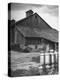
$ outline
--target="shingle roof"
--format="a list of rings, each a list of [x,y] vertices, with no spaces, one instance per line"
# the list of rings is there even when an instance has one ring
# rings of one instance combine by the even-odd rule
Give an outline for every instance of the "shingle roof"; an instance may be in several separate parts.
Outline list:
[[[26,37],[40,37],[50,40],[54,42],[58,42],[58,31],[50,27],[37,13],[34,14],[28,17],[16,22],[16,28]],[[35,21],[35,16],[37,16],[37,19],[40,19],[40,22],[36,24],[35,25],[34,19]]]

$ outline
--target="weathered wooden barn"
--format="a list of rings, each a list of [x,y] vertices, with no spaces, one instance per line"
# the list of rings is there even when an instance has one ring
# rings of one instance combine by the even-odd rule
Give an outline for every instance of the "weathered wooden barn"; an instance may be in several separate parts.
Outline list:
[[[19,44],[21,48],[22,47],[27,46],[34,48],[32,49],[39,49],[43,50],[48,51],[52,49],[54,50],[58,50],[58,31],[50,27],[50,25],[49,25],[36,13],[35,13],[31,10],[30,10],[26,12],[26,17],[21,20],[17,21],[15,24],[14,30],[13,30],[11,34],[13,35],[14,33],[14,36],[12,36],[13,42],[15,44]]]

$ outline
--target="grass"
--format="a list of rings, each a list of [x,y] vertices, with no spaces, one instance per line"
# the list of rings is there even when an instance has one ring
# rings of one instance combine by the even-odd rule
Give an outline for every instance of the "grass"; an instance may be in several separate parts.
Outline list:
[[[11,61],[11,75],[12,77],[25,76],[30,76],[41,75],[45,75],[56,74],[59,72],[54,68],[50,68],[52,69],[46,68],[45,69],[43,65],[42,64],[43,68],[42,69],[38,68],[41,66],[40,61],[40,53],[24,53],[13,51],[11,51],[11,57],[10,55]]]

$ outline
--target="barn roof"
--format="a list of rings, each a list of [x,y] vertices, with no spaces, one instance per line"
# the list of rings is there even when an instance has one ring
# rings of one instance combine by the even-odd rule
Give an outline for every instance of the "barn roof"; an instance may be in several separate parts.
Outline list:
[[[45,22],[37,13],[36,13],[32,15],[23,19],[16,22],[16,27],[24,36],[25,37],[40,37],[50,40],[54,42],[58,42],[58,31],[50,27],[50,25]]]

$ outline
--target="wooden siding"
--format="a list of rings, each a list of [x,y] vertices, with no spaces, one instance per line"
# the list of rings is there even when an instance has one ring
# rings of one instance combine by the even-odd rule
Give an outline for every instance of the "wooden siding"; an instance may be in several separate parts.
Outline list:
[[[11,45],[14,44],[15,36],[15,29],[12,25],[12,28],[10,28],[10,43]]]
[[[15,34],[15,44],[17,44],[24,45],[25,41],[25,39],[23,35],[17,30],[17,29],[16,27]]]

